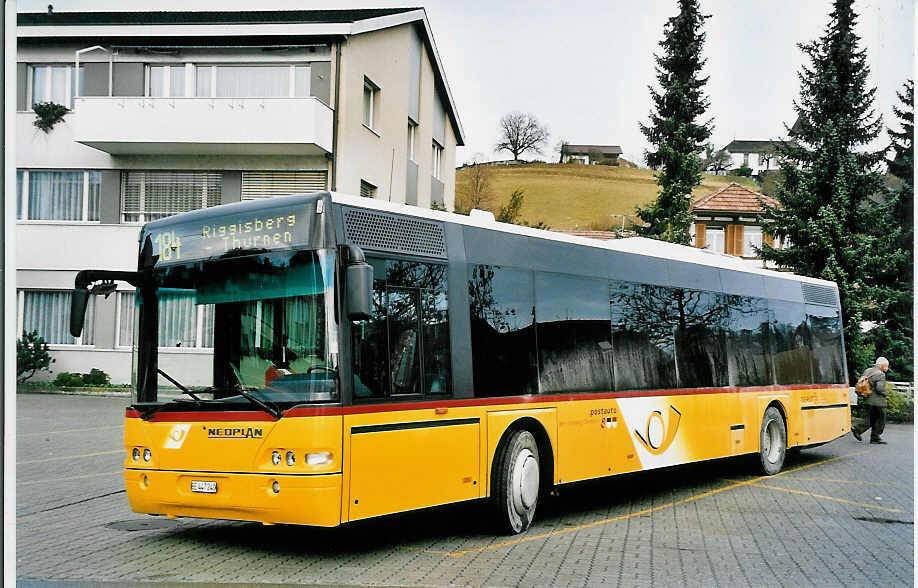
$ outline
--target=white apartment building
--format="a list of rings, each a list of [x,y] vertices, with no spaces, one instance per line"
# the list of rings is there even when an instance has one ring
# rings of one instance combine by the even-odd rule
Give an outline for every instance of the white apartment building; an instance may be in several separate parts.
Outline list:
[[[464,135],[424,9],[418,8],[228,12],[155,12],[23,13],[18,15],[16,120],[18,332],[37,330],[51,345],[55,359],[52,372],[105,370],[116,384],[130,382],[134,294],[125,288],[108,297],[92,296],[83,337],[75,340],[68,332],[70,295],[78,269],[136,270],[138,233],[141,223],[180,212],[243,200],[327,189],[420,206],[454,208],[455,146],[464,144]],[[210,353],[210,343],[201,335],[206,317],[187,301],[176,300],[160,342],[164,354]],[[33,103],[58,103],[71,109],[47,134],[34,126]]]

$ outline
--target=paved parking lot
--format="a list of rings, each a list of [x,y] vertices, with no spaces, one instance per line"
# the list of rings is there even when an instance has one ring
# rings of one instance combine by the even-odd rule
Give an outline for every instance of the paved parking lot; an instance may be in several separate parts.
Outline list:
[[[488,527],[486,506],[476,503],[419,511],[331,529],[318,529],[218,521],[170,520],[131,513],[123,491],[121,435],[125,399],[31,394],[17,397],[17,577],[23,586],[50,580],[133,582],[313,583],[342,585],[609,586],[912,585],[914,564],[913,505],[913,428],[905,425],[889,425],[885,447],[856,442],[851,436],[789,457],[784,473],[761,479],[744,460],[725,460],[561,487],[559,496],[542,503],[532,529],[520,536],[497,535]]]

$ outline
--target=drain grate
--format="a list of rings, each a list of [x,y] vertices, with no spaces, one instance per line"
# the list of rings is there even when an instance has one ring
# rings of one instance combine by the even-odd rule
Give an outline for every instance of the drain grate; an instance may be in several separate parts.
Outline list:
[[[166,519],[139,519],[135,520],[117,521],[105,524],[105,527],[116,530],[132,532],[135,531],[143,531],[169,529],[173,528],[177,525],[177,521]]]

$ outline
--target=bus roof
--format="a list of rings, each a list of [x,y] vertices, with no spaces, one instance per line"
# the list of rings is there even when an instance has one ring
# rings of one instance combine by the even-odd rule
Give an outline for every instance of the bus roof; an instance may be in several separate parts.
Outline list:
[[[736,257],[687,246],[639,237],[605,240],[592,239],[559,232],[494,221],[478,216],[469,216],[379,200],[353,196],[337,192],[330,192],[334,203],[441,221],[513,234],[619,252],[636,254],[663,259],[697,264],[716,268],[769,276],[775,278],[818,284],[837,288],[834,282],[787,272],[753,267]]]

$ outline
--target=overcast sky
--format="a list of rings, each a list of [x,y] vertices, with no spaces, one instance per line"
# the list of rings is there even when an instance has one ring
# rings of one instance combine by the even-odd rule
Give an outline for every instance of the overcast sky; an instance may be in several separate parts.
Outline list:
[[[487,158],[509,158],[509,153],[493,153],[499,117],[515,109],[533,114],[550,128],[552,140],[543,157],[552,159],[551,149],[561,137],[574,144],[620,144],[627,159],[641,163],[646,143],[638,128],[638,121],[646,121],[650,106],[647,85],[654,82],[653,61],[666,19],[676,13],[677,0],[573,0],[549,2],[498,0],[432,0],[422,1],[352,0],[317,2],[313,0],[263,0],[256,5],[238,0],[166,0],[137,4],[145,10],[221,10],[415,6],[425,7],[466,135],[466,146],[457,152],[457,166],[480,152]],[[706,22],[707,94],[711,102],[708,115],[714,119],[713,141],[719,149],[734,139],[773,139],[784,135],[783,123],[792,124],[794,117],[792,102],[800,92],[797,75],[804,58],[796,43],[811,41],[823,33],[832,0],[701,0],[702,13],[712,15]],[[854,6],[860,17],[857,30],[868,53],[872,84],[877,87],[876,107],[887,123],[893,123],[891,107],[896,101],[895,93],[905,80],[914,77],[914,0],[858,0]],[[126,10],[134,7],[123,0],[51,0],[57,12],[77,10]],[[50,0],[19,0],[19,11],[45,11]]]

